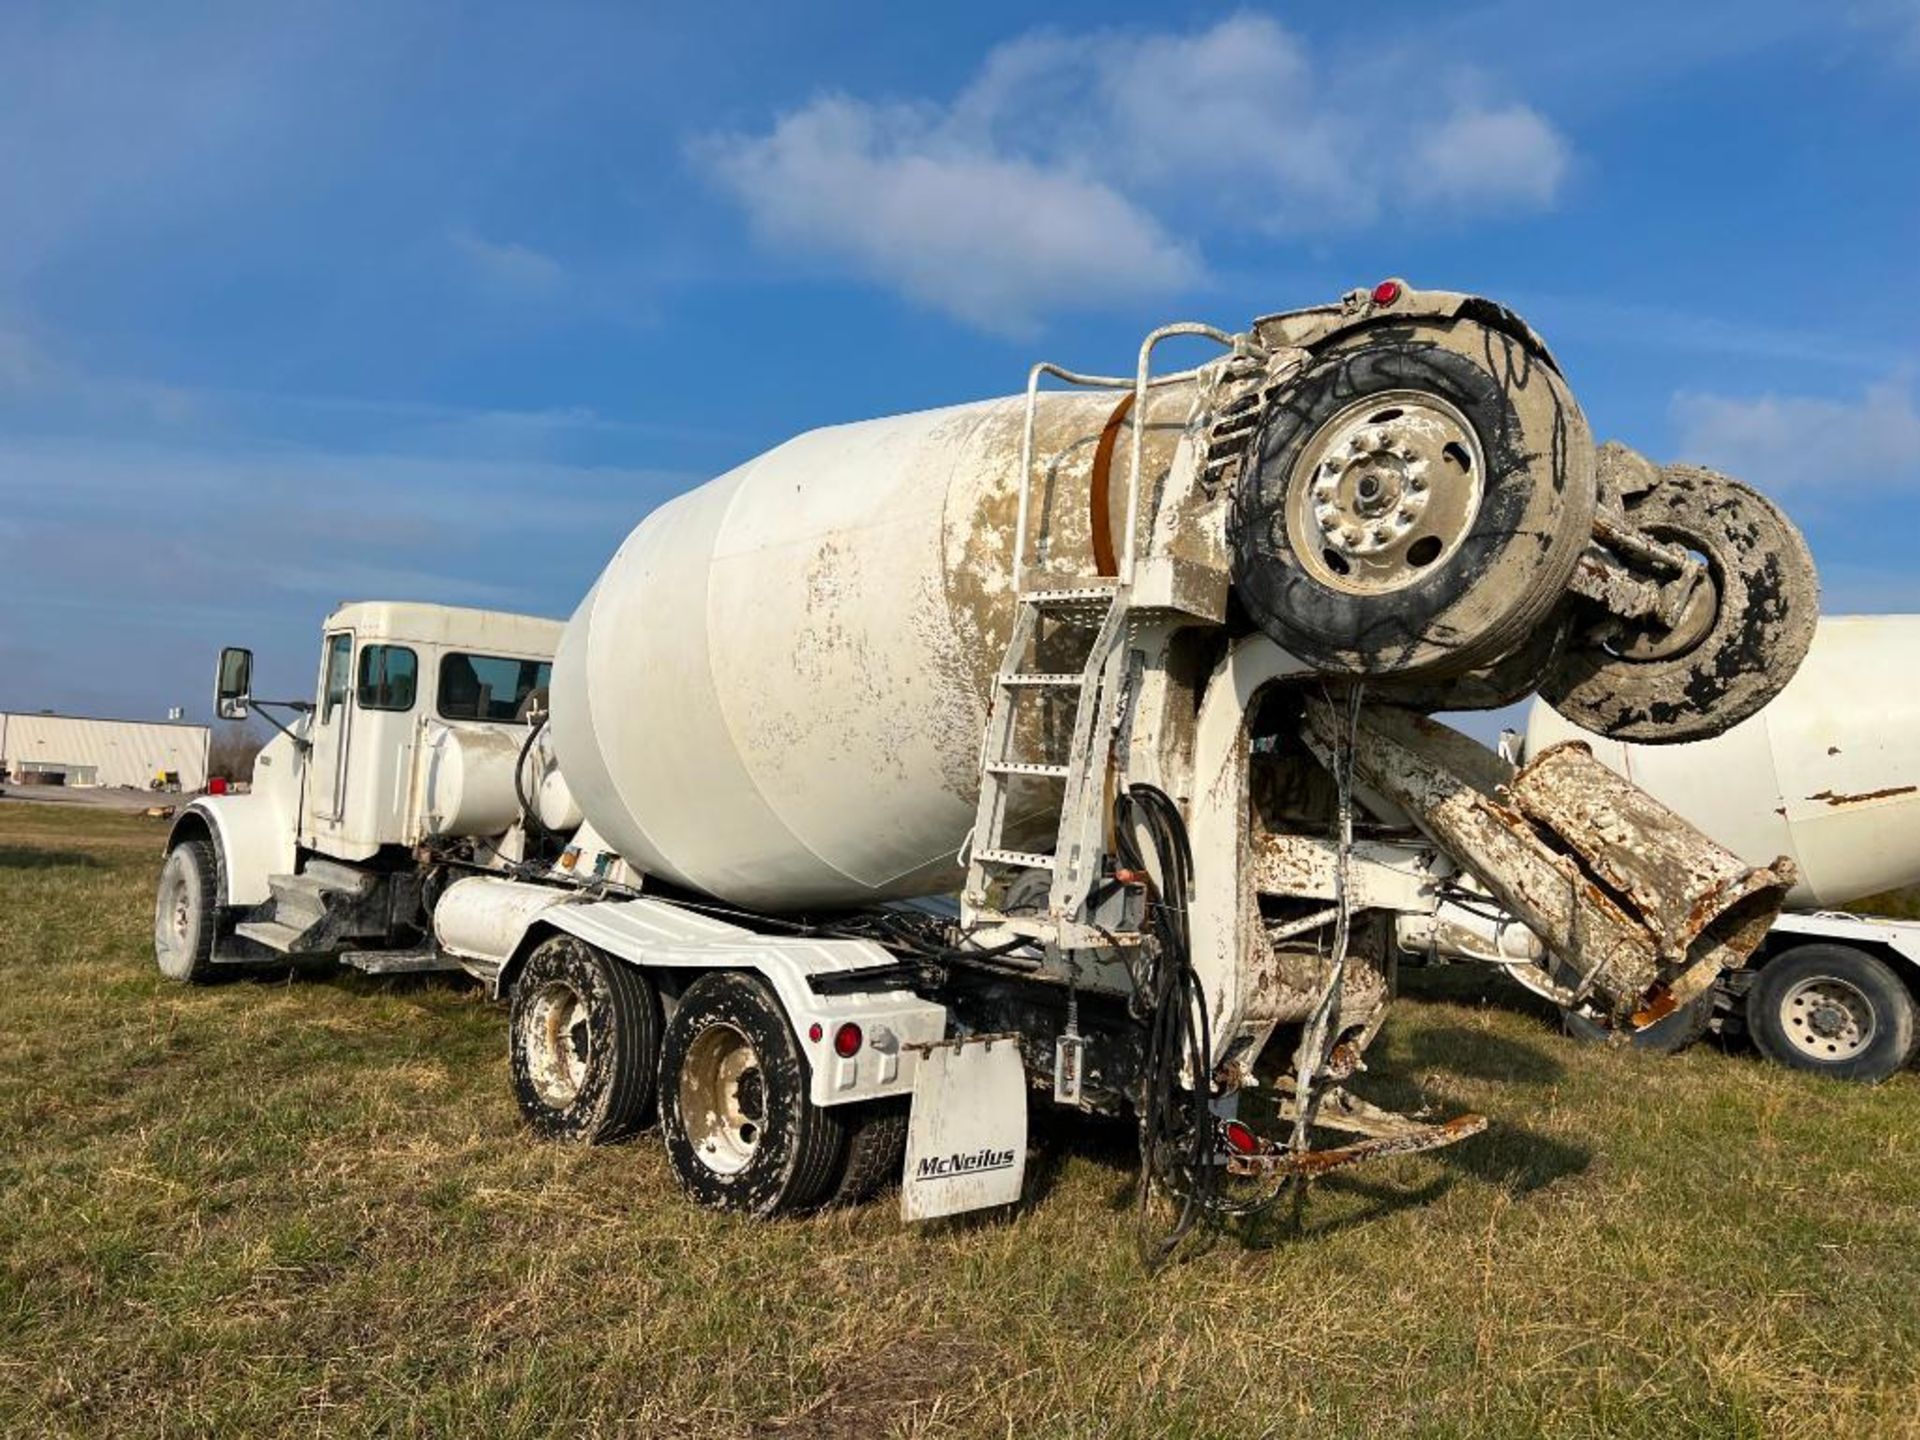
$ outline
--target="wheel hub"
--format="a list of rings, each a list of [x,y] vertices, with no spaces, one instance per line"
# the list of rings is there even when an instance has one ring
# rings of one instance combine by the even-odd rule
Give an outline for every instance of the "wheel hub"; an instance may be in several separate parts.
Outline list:
[[[1470,531],[1480,505],[1484,457],[1476,432],[1457,409],[1435,395],[1397,391],[1369,396],[1332,416],[1306,447],[1289,494],[1286,516],[1290,549],[1322,583],[1350,593],[1377,594],[1409,586],[1451,556]]]
[[[587,999],[571,986],[557,981],[541,988],[528,1005],[522,1016],[523,1052],[527,1058],[529,1078],[543,1102],[557,1110],[565,1110],[578,1098],[594,1055]]]
[[[1792,987],[1781,999],[1782,1028],[1790,1041],[1803,1052],[1816,1059],[1830,1063],[1850,1059],[1867,1049],[1877,1031],[1872,1007],[1866,995],[1843,980],[1829,976],[1805,980]]]
[[[744,1032],[729,1024],[715,1024],[700,1034],[689,1047],[680,1078],[680,1112],[690,1143],[701,1162],[717,1174],[731,1175],[745,1168],[753,1159],[765,1129],[765,1086],[756,1050]]]

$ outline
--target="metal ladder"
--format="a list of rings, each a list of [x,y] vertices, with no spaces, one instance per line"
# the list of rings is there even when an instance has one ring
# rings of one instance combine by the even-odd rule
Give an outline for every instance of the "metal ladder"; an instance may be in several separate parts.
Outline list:
[[[1066,949],[1109,947],[1115,937],[1083,922],[1084,905],[1100,874],[1106,850],[1108,745],[1118,719],[1129,628],[1149,390],[1197,377],[1199,368],[1156,377],[1151,374],[1151,353],[1160,342],[1177,335],[1204,336],[1239,354],[1245,340],[1209,326],[1185,323],[1155,329],[1142,343],[1134,377],[1086,376],[1043,361],[1029,373],[1012,567],[1016,591],[1016,620],[999,670],[982,748],[979,798],[968,853],[968,876],[962,896],[963,920],[970,926],[1002,926]],[[1060,588],[1028,589],[1025,562],[1031,503],[1037,399],[1044,374],[1078,387],[1133,392],[1132,425],[1124,538],[1115,576],[1079,576]],[[1064,762],[1018,755],[1020,695],[1051,692],[1075,695],[1073,731]],[[1061,782],[1052,851],[1019,850],[1006,843],[1010,820],[1045,824],[1046,814],[1009,816],[1010,788],[1021,777]],[[1078,671],[1041,669],[1037,652],[1048,621],[1070,621],[1092,632]],[[1044,914],[1008,914],[991,903],[997,886],[1003,896],[1041,876],[1047,878],[1048,900]]]
[[[1031,590],[1020,595],[1014,630],[999,672],[983,750],[980,793],[963,905],[971,923],[1004,924],[1071,947],[1078,931],[1072,923],[1096,877],[1104,846],[1104,765],[1099,763],[1122,656],[1128,594],[1115,578],[1072,588]],[[1019,755],[1021,695],[1071,693],[1075,697],[1073,729],[1065,761]],[[1005,842],[1010,818],[1043,826],[1046,814],[1010,816],[1011,789],[1022,778],[1061,782],[1060,804],[1054,814],[1055,848],[1037,852],[1012,848]],[[1034,667],[1048,621],[1061,621],[1092,633],[1078,671],[1046,671]],[[995,884],[1011,888],[1037,872],[1047,877],[1048,901],[1044,917],[1007,915],[988,902]]]

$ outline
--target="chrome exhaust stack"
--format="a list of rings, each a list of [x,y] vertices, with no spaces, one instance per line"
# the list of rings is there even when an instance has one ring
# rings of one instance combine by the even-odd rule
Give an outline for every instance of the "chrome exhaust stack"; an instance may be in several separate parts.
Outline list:
[[[1565,1007],[1593,999],[1626,1031],[1651,1024],[1703,993],[1722,971],[1741,966],[1764,938],[1796,876],[1785,856],[1766,867],[1752,867],[1663,805],[1596,761],[1583,741],[1556,745],[1517,770],[1476,741],[1423,716],[1385,706],[1364,706],[1350,737],[1334,705],[1316,698],[1307,705],[1307,739],[1325,763],[1352,747],[1353,772],[1361,801],[1376,797],[1398,810],[1544,942],[1539,991]]]

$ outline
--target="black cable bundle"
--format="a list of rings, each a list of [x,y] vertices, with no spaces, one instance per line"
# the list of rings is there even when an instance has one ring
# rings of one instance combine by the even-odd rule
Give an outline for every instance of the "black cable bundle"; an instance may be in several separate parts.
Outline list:
[[[1150,1027],[1140,1119],[1142,1250],[1149,1264],[1163,1260],[1202,1216],[1217,1208],[1218,1167],[1215,1163],[1209,1079],[1211,1041],[1207,1008],[1191,958],[1188,906],[1193,864],[1185,823],[1172,799],[1156,787],[1136,784],[1115,799],[1115,852],[1121,868],[1150,876],[1146,923],[1155,943],[1147,966],[1135,974],[1135,1007]],[[1178,1200],[1179,1214],[1171,1230],[1150,1242],[1144,1223],[1156,1179]],[[1144,833],[1156,864],[1149,867],[1135,837],[1136,826]],[[1183,1066],[1193,1081],[1190,1089],[1180,1083]]]

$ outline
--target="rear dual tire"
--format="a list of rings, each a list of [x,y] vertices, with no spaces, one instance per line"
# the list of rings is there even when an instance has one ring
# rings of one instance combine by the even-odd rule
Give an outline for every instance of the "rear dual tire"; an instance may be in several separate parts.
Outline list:
[[[516,1100],[531,1129],[545,1138],[592,1145],[622,1140],[658,1119],[670,1163],[681,1190],[698,1205],[765,1217],[864,1201],[900,1175],[906,1139],[907,1105],[901,1100],[823,1109],[809,1098],[811,1068],[780,1002],[757,976],[717,971],[693,981],[664,1025],[657,993],[646,973],[570,936],[555,936],[536,948],[515,982],[510,1013],[510,1064]]]
[[[808,1095],[811,1069],[779,1001],[758,978],[737,972],[713,972],[694,982],[683,994],[666,1031],[660,1057],[662,1129],[668,1156],[683,1193],[702,1206],[764,1217],[808,1209],[829,1198],[844,1171],[848,1139],[843,1111],[815,1106]]]
[[[529,1126],[544,1138],[588,1144],[613,1143],[651,1124],[661,1035],[660,1003],[646,974],[569,935],[558,935],[543,941],[531,954],[513,985],[509,1019],[511,1077],[516,1100]]]

